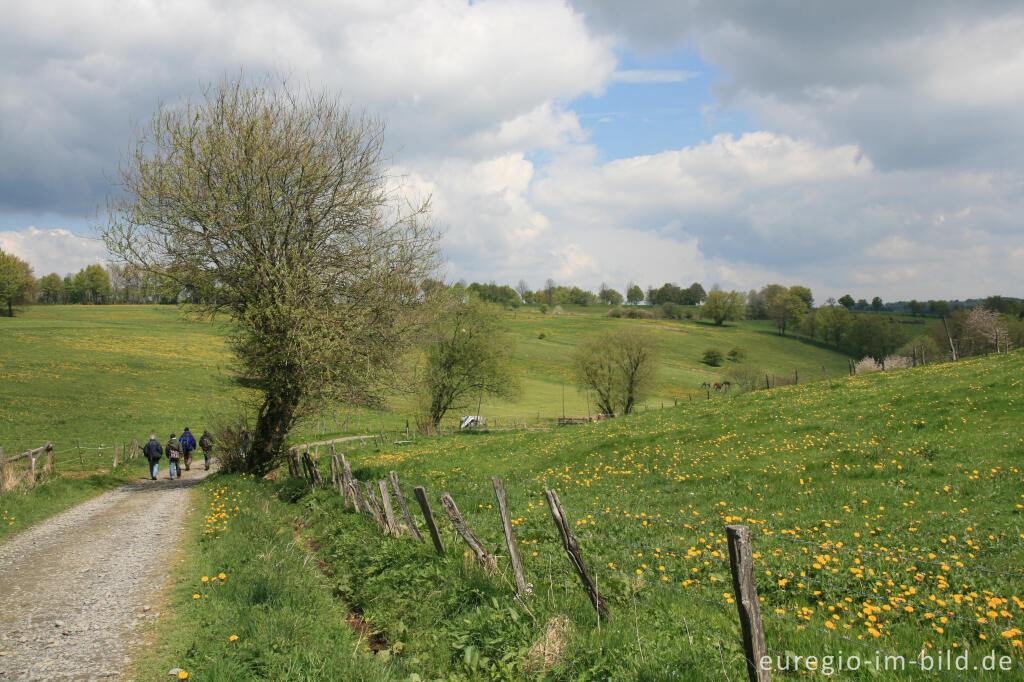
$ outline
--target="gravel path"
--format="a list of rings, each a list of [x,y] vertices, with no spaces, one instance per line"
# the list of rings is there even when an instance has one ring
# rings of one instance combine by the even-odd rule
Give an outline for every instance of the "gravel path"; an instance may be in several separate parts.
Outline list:
[[[158,482],[146,479],[124,485],[33,526],[0,547],[0,680],[86,680],[124,677],[131,662],[144,642],[145,624],[157,618],[159,604],[174,567],[170,565],[183,533],[181,522],[191,505],[191,489],[208,473],[201,468],[187,472],[183,480],[169,481],[164,470]]]

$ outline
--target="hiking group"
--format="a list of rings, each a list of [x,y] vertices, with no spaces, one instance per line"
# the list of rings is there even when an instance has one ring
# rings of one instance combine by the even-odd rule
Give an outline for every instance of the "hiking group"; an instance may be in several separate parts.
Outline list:
[[[169,463],[169,476],[171,480],[182,477],[182,463],[186,472],[191,469],[192,455],[197,446],[197,442],[187,426],[179,438],[172,432],[166,445],[162,446],[157,440],[155,435],[151,435],[149,440],[144,448],[143,453],[150,465],[151,479],[156,481],[160,459],[166,454]],[[206,470],[209,470],[212,455],[214,439],[205,429],[198,442],[198,446],[203,450]]]

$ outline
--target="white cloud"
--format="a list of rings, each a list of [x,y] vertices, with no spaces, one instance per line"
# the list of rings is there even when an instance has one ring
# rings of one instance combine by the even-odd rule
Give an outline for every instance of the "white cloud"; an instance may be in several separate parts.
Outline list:
[[[23,229],[0,231],[0,249],[13,254],[30,263],[37,278],[53,272],[63,275],[76,272],[91,264],[106,264],[107,256],[106,248],[101,241],[61,229],[45,230],[32,226]]]

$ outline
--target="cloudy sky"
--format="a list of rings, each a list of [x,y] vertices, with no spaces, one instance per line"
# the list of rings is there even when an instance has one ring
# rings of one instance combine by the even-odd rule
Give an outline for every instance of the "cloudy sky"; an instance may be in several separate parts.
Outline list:
[[[233,0],[53,0],[43,3],[4,3],[0,50],[0,247],[29,259],[38,274],[72,271],[106,258],[94,235],[120,155],[160,101],[173,102],[228,74],[285,74],[337,92],[357,109],[386,119],[393,170],[414,194],[432,194],[435,220],[444,228],[448,278],[540,286],[546,278],[587,287],[699,282],[744,290],[771,282],[809,284],[819,301],[846,293],[890,300],[1024,294],[1024,7],[1018,2],[883,0],[837,3],[674,0],[624,3],[619,0],[387,0]]]

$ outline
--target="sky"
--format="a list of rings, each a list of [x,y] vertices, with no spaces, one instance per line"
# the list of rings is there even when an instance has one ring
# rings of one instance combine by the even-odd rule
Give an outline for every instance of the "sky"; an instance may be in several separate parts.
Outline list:
[[[891,300],[1024,296],[1024,7],[1017,2],[908,0],[835,3],[675,0],[624,3],[619,0],[350,0],[124,0],[0,2],[0,248],[26,258],[38,274],[71,272],[108,258],[96,236],[122,155],[160,102],[172,105],[227,75],[280,76],[337,94],[355,110],[386,121],[389,171],[412,197],[431,196],[433,220],[442,231],[446,279],[542,286],[545,280],[588,288],[700,283],[745,291],[771,283],[810,285],[818,302],[844,295]]]

